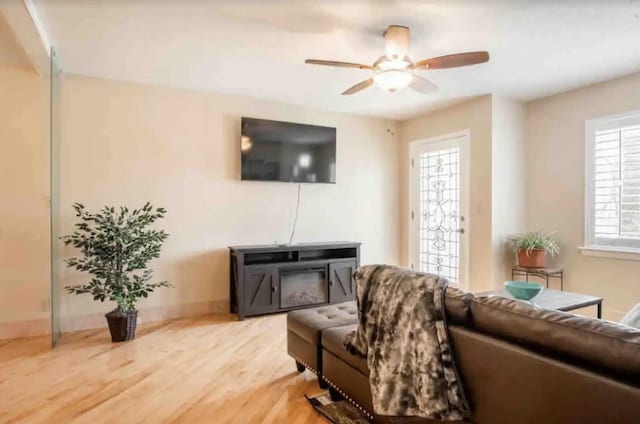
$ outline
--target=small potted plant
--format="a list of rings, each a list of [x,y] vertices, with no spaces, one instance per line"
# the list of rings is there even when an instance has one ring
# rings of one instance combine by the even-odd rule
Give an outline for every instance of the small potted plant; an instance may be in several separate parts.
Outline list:
[[[97,213],[89,213],[82,204],[76,203],[72,206],[81,222],[75,224],[76,229],[72,234],[61,237],[65,245],[70,245],[80,250],[83,255],[65,260],[67,266],[92,275],[90,282],[65,287],[69,293],[80,294],[88,293],[96,300],[103,302],[107,300],[115,302],[118,307],[105,315],[107,320],[113,343],[134,339],[137,320],[136,301],[146,297],[159,287],[171,287],[167,281],[150,282],[154,272],[146,267],[151,259],[159,257],[161,246],[168,236],[167,232],[148,228],[157,220],[164,217],[166,210],[162,208],[154,208],[148,202],[140,209],[105,207]]]
[[[530,232],[512,237],[512,242],[515,248],[519,265],[528,268],[544,268],[546,264],[546,254],[553,256],[559,253],[559,248],[558,244],[551,234],[540,232]]]

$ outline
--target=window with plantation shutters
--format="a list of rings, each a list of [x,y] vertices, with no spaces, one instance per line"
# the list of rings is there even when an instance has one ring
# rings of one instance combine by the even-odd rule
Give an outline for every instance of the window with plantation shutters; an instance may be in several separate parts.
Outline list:
[[[640,249],[640,114],[627,114],[622,116],[594,120],[587,123],[587,218],[586,239],[587,245],[621,250]]]

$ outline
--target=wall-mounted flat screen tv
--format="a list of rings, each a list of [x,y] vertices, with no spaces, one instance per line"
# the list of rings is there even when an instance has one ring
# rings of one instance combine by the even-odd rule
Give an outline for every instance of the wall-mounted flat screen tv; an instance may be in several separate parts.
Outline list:
[[[336,183],[336,128],[250,118],[242,118],[241,125],[241,180],[313,183]]]

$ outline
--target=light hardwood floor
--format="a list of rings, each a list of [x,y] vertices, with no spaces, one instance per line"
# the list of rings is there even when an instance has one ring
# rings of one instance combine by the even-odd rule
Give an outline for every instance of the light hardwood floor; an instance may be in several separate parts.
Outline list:
[[[303,394],[313,395],[320,392],[312,373],[297,374],[293,360],[286,353],[285,314],[249,319],[240,323],[228,314],[142,325],[134,341],[116,344],[111,344],[107,330],[87,331],[64,335],[56,349],[50,350],[48,338],[42,337],[0,341],[0,423],[288,423],[323,424],[327,423],[309,405]]]

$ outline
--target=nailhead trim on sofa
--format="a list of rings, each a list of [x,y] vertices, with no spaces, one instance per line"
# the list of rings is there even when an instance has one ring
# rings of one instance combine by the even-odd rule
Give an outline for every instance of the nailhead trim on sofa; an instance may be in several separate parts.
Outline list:
[[[367,411],[360,405],[352,399],[331,381],[326,378],[322,376],[323,380],[329,384],[333,388],[337,391],[346,399],[363,413],[370,419],[373,419],[373,415]],[[318,372],[314,368],[310,366],[304,361],[300,359],[295,356],[290,354],[296,361],[304,365],[307,369],[311,371],[318,376]]]
[[[323,376],[324,381],[325,381],[338,392],[353,405],[357,408],[363,413],[370,419],[373,420],[373,415],[362,407],[362,406],[352,399],[338,387],[331,381],[326,378]]]
[[[315,374],[318,375],[318,371],[316,370],[305,362],[294,355],[293,355],[289,353],[289,357],[290,355],[296,361],[304,365],[307,369],[311,371]]]

